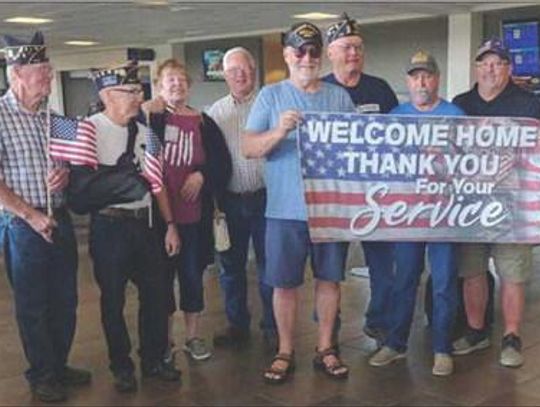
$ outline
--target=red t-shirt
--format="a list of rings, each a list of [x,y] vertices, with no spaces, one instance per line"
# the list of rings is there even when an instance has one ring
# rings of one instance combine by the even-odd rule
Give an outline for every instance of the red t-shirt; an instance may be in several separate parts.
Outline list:
[[[200,130],[200,116],[170,114],[167,120],[165,132],[164,175],[175,223],[186,224],[198,222],[201,218],[201,193],[194,201],[188,202],[182,198],[180,192],[188,176],[205,163],[205,157]]]

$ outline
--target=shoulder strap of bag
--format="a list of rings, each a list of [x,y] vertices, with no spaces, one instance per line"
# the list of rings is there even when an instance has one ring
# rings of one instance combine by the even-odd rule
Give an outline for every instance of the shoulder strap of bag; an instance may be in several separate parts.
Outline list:
[[[122,164],[133,163],[134,155],[134,148],[136,137],[138,133],[138,126],[135,120],[131,119],[128,123],[128,139],[125,152],[117,159],[117,164]]]

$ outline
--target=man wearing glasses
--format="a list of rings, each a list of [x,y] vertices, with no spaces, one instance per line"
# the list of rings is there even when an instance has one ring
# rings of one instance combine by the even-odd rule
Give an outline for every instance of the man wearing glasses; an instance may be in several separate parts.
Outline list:
[[[327,54],[332,66],[332,72],[323,78],[323,80],[343,87],[349,94],[359,113],[387,113],[399,104],[395,94],[386,81],[363,72],[365,52],[359,25],[355,20],[350,18],[344,13],[341,20],[330,26],[326,33],[328,46]],[[380,242],[364,241],[362,245],[366,264],[369,268],[371,294],[365,317],[364,333],[381,344],[390,326],[389,318],[391,314],[391,296],[393,280],[394,254],[394,246],[392,242]],[[338,322],[335,332],[337,338]]]
[[[118,392],[133,392],[138,388],[134,373],[134,365],[130,356],[131,344],[123,313],[127,281],[131,280],[137,286],[139,302],[138,325],[142,377],[173,381],[179,380],[181,372],[161,360],[167,344],[167,313],[163,295],[164,273],[158,232],[149,226],[151,198],[148,191],[141,199],[125,203],[112,205],[91,214],[90,253],[93,261],[95,277],[101,292],[101,317],[109,353],[110,368],[114,376],[114,386]],[[95,125],[98,161],[100,165],[113,166],[129,161],[141,164],[143,160],[147,128],[133,120],[141,106],[143,92],[134,63],[125,66],[96,72],[94,76],[95,83],[104,106],[104,111],[87,118]],[[155,195],[162,215],[168,225],[165,241],[166,250],[170,256],[179,252],[179,237],[173,223],[165,188]]]
[[[496,270],[501,279],[501,305],[504,321],[504,329],[499,363],[507,367],[520,367],[524,361],[521,351],[522,346],[519,331],[525,303],[525,290],[524,285],[532,272],[532,246],[523,244],[463,244],[459,257],[459,275],[464,278],[463,294],[468,326],[468,332],[454,343],[453,355],[465,355],[490,346],[489,330],[484,321],[488,298],[488,285],[486,272],[490,255],[494,259]],[[511,77],[512,70],[510,54],[499,39],[493,38],[482,44],[477,51],[475,71],[477,82],[471,90],[456,97],[453,101],[469,115],[476,116],[530,117],[540,119],[540,102],[530,93],[522,89],[512,82]]]
[[[354,112],[354,105],[346,92],[337,86],[319,80],[322,49],[322,35],[316,26],[305,21],[292,26],[282,37],[283,56],[290,73],[289,79],[264,87],[256,98],[247,121],[243,144],[243,152],[249,158],[265,158],[265,178],[268,194],[266,213],[266,282],[274,287],[273,302],[279,337],[279,349],[269,368],[264,373],[264,379],[271,383],[281,383],[288,379],[294,368],[294,348],[293,339],[299,297],[298,288],[302,285],[306,257],[310,254],[315,283],[315,300],[319,323],[319,333],[314,367],[334,378],[347,378],[348,368],[340,359],[332,343],[332,330],[339,305],[340,293],[340,283],[343,279],[348,243],[311,243],[307,223],[307,210],[303,192],[302,179],[296,141],[296,127],[301,121],[303,111],[327,111]]]
[[[241,152],[241,136],[250,110],[255,98],[256,63],[251,53],[243,47],[236,47],[227,51],[223,58],[224,74],[230,93],[213,104],[208,112],[222,130],[229,150],[231,154],[233,167],[232,176],[223,198],[222,207],[226,215],[232,248],[219,254],[220,266],[220,282],[225,296],[225,308],[229,325],[224,331],[214,335],[214,345],[219,346],[240,346],[245,344],[251,334],[249,330],[251,317],[248,309],[246,264],[250,237],[253,243],[256,259],[260,295],[262,306],[262,317],[260,323],[266,348],[275,352],[277,344],[277,335],[272,306],[272,287],[264,283],[265,258],[264,253],[266,192],[263,173],[264,161],[260,159],[246,159]]]

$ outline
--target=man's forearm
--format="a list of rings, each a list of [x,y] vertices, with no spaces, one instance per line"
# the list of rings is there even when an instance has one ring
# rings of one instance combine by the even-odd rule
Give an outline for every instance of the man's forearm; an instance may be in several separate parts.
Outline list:
[[[275,146],[286,136],[287,131],[278,127],[262,133],[257,133],[247,132],[242,135],[242,153],[247,158],[263,158],[276,147]]]
[[[13,192],[4,182],[0,180],[0,205],[6,210],[24,219],[28,219],[34,209],[31,205],[30,205],[22,198],[18,195]]]

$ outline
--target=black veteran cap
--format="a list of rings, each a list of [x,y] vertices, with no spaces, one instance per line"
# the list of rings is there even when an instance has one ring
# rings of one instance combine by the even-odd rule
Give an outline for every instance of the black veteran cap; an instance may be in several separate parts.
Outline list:
[[[322,48],[322,35],[318,27],[313,24],[309,22],[302,22],[295,24],[286,32],[282,34],[282,46],[290,46],[297,49],[304,45],[309,44]]]
[[[411,58],[408,65],[406,70],[407,74],[411,74],[414,70],[424,70],[430,73],[434,74],[438,74],[439,70],[438,65],[434,57],[426,51],[420,50],[415,53]]]
[[[346,13],[341,14],[341,20],[333,24],[328,28],[326,33],[327,43],[329,44],[338,39],[342,37],[351,36],[360,36],[360,28],[358,23],[354,19],[350,19]]]
[[[116,86],[132,84],[140,84],[141,82],[137,72],[139,68],[136,61],[129,61],[127,64],[117,67],[100,70],[93,70],[92,76],[98,91],[99,91],[105,88]]]
[[[49,61],[46,55],[46,48],[44,44],[44,38],[42,33],[38,31],[34,35],[30,40],[26,40],[7,35],[2,35],[2,40],[4,44],[4,48],[5,58],[8,65],[14,65],[37,64]]]
[[[485,54],[492,53],[498,55],[502,59],[504,59],[510,62],[511,58],[510,54],[508,50],[503,43],[499,38],[493,37],[483,43],[478,49],[475,57],[475,61],[481,61]]]

